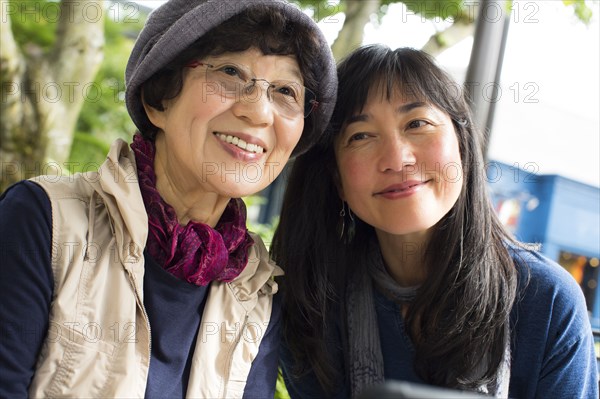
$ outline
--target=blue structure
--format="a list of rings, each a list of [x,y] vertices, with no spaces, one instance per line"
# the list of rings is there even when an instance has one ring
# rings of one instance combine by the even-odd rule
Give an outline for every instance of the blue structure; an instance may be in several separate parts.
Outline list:
[[[570,271],[582,288],[586,299],[593,328],[600,329],[600,269],[599,265],[600,253],[600,188],[588,185],[557,175],[538,175],[534,173],[534,164],[526,164],[521,168],[497,162],[490,162],[486,167],[489,185],[494,203],[501,220],[516,236],[520,241],[541,244],[540,251],[549,258],[557,262]]]

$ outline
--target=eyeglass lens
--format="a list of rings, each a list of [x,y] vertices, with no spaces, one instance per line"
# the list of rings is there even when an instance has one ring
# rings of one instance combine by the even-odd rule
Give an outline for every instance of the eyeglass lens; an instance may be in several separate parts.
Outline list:
[[[238,100],[251,101],[259,101],[261,95],[266,92],[269,100],[273,102],[278,112],[287,117],[295,117],[302,115],[306,118],[318,104],[314,93],[298,82],[283,80],[272,82],[262,79],[252,78],[247,68],[233,63],[226,63],[218,65],[197,62],[189,65],[191,67],[202,65],[206,67],[206,81],[216,83],[222,88],[221,95]],[[257,90],[258,85],[267,86],[265,90]]]

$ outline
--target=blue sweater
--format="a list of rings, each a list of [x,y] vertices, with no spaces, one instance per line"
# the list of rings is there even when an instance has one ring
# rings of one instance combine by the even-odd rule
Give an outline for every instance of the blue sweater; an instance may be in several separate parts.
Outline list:
[[[516,262],[519,276],[519,295],[511,314],[512,342],[512,358],[509,397],[521,399],[530,398],[598,398],[598,382],[597,365],[593,344],[593,338],[582,291],[570,274],[560,266],[536,253],[523,249],[512,249],[512,255]],[[410,337],[406,332],[400,307],[375,290],[374,297],[384,364],[385,380],[398,380],[423,384],[413,369],[414,348]],[[281,365],[288,390],[292,398],[326,398],[313,373],[298,379],[293,378],[290,371],[293,363],[289,350],[283,346]],[[332,397],[339,398],[348,398],[350,390],[345,367],[339,320],[333,329],[327,346],[332,359],[345,377],[336,384],[338,391]],[[519,264],[520,258],[525,261],[526,265]]]
[[[0,198],[0,398],[26,398],[29,385],[34,374],[38,354],[48,330],[49,312],[53,291],[53,278],[51,268],[51,204],[44,190],[32,182],[23,182],[10,187]],[[145,397],[150,398],[181,398],[185,395],[196,338],[209,287],[195,286],[176,278],[163,269],[145,252],[144,303],[151,326],[152,339],[151,360]],[[258,355],[252,364],[244,394],[248,398],[260,398],[273,397],[277,373],[280,320],[279,296],[275,296],[271,320],[260,346]]]

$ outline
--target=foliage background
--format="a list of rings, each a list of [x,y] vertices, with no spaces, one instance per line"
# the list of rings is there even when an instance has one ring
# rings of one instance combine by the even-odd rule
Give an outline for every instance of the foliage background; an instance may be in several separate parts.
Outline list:
[[[75,172],[95,169],[103,162],[111,142],[118,138],[130,141],[135,128],[127,112],[124,101],[124,76],[125,66],[135,39],[142,27],[147,13],[141,8],[132,16],[124,20],[113,3],[107,3],[109,8],[105,20],[105,37],[104,60],[94,81],[99,90],[98,96],[86,98],[77,123],[73,144],[71,148],[69,162],[75,166]],[[56,24],[47,18],[37,18],[30,14],[16,18],[11,14],[12,29],[15,39],[26,55],[31,54],[47,53],[56,39]],[[591,17],[591,11],[582,0],[564,0],[564,5],[571,7],[580,20],[586,23]],[[297,2],[308,8],[341,12],[346,11],[346,2],[342,1],[338,8],[328,7],[329,2],[325,0],[305,0]],[[407,5],[417,12],[424,10],[459,10],[453,7],[436,7],[431,5],[437,0],[407,0]],[[250,228],[260,234],[266,244],[270,243],[277,219],[267,224],[250,223]],[[379,20],[385,14],[387,5],[396,1],[380,0],[376,15]],[[276,398],[289,398],[281,377],[277,386]],[[248,208],[259,207],[264,200],[260,197],[245,198]],[[15,4],[20,9],[30,7],[33,2],[29,0],[10,0],[10,4]],[[439,17],[444,18],[450,17],[460,19],[461,15],[440,15],[435,13],[423,15],[427,18]],[[441,34],[431,39],[443,45],[445,39]],[[57,1],[47,0],[36,0],[35,3],[42,4]],[[331,16],[323,11],[317,18],[321,19]],[[459,5],[462,0],[450,0]]]

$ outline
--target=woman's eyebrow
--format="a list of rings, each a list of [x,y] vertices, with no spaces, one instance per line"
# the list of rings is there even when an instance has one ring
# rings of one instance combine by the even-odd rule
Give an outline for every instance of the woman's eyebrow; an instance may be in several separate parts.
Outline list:
[[[346,126],[347,126],[353,123],[360,122],[364,122],[369,120],[369,118],[368,114],[359,114],[349,117],[346,121]]]
[[[420,101],[416,102],[414,102],[405,104],[401,106],[396,109],[396,113],[399,114],[407,113],[413,110],[414,109],[424,107],[430,107],[427,103]]]

